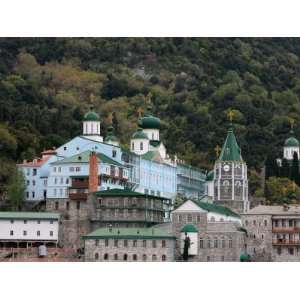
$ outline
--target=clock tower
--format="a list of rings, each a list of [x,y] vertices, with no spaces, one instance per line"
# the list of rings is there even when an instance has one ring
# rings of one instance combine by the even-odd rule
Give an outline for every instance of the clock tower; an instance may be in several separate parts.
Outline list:
[[[239,213],[245,212],[249,209],[248,192],[247,166],[241,155],[241,150],[237,143],[232,124],[231,122],[225,142],[214,166],[214,203],[226,206]]]

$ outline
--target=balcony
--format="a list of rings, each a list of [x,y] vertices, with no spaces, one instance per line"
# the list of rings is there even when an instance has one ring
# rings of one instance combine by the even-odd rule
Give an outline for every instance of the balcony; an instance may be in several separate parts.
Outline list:
[[[69,193],[69,199],[72,200],[87,200],[87,193]]]
[[[87,189],[88,187],[88,181],[87,179],[83,180],[74,180],[73,178],[72,183],[72,188],[78,189],[76,188]]]
[[[272,230],[273,233],[300,233],[300,227],[273,227]]]
[[[299,245],[300,247],[300,240],[291,240],[277,239],[276,241],[276,239],[272,241],[273,246],[274,245],[281,246],[287,245],[285,246],[292,246]]]

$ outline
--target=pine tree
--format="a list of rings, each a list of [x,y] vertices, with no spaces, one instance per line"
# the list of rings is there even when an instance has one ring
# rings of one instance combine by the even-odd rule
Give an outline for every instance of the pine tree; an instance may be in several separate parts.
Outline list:
[[[291,172],[291,180],[293,180],[298,186],[300,182],[299,169],[299,163],[298,156],[297,152],[294,152],[293,157]]]
[[[22,209],[23,202],[25,197],[25,192],[26,188],[25,183],[25,179],[23,173],[19,170],[15,170],[10,179],[8,186],[8,198],[10,205],[11,210],[17,211]]]
[[[266,180],[270,177],[274,177],[272,176],[278,177],[279,175],[279,168],[277,163],[276,158],[274,154],[272,154],[268,156],[265,162],[266,174]]]
[[[290,178],[290,167],[287,159],[284,158],[282,161],[281,171],[280,173],[280,177],[283,177]]]

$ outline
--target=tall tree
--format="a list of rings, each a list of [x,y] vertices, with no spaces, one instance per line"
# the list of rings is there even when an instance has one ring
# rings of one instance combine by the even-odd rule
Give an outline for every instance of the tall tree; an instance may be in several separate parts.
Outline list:
[[[9,181],[8,187],[7,192],[8,190],[8,197],[9,203],[11,210],[13,210],[17,211],[22,209],[22,205],[25,197],[25,191],[26,189],[24,176],[21,170],[15,169]]]
[[[266,176],[266,180],[270,177],[275,176],[279,176],[279,168],[276,159],[276,155],[272,154],[270,154],[269,156],[268,154],[266,161],[265,160]]]
[[[283,177],[290,178],[290,166],[288,160],[284,158],[282,161],[281,171],[280,173],[280,177]]]
[[[297,152],[294,152],[293,157],[292,165],[291,170],[291,180],[292,180],[298,185],[300,184],[299,167],[299,161]]]

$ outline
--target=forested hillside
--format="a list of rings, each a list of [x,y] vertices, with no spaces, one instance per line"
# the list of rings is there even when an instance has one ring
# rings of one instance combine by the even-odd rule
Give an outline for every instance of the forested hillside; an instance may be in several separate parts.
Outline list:
[[[105,135],[109,112],[116,112],[117,134],[125,146],[137,125],[137,108],[146,106],[146,96],[151,92],[154,113],[161,118],[163,124],[162,137],[170,153],[183,157],[186,161],[206,169],[211,168],[215,157],[214,149],[217,144],[221,146],[225,138],[228,125],[227,114],[231,108],[235,113],[235,129],[238,140],[242,148],[242,153],[250,168],[259,169],[268,155],[278,154],[289,131],[289,118],[295,119],[295,134],[300,138],[300,39],[278,38],[274,39],[250,38],[245,39],[239,38],[98,38],[0,38],[0,183],[3,187],[6,183],[14,163],[25,158],[32,158],[45,148],[52,146],[58,146],[81,132],[81,118],[92,102],[102,119],[102,131]]]

